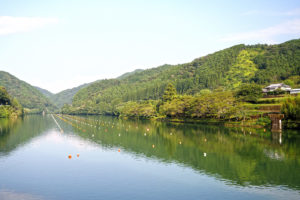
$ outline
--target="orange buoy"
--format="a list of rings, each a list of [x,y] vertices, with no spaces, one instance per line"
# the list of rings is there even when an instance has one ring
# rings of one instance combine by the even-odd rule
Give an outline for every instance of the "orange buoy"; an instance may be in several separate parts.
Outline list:
[[[81,154],[77,154],[77,157],[81,156],[79,155]]]
[[[72,155],[68,155],[68,158],[71,159],[72,157]]]
[[[118,149],[118,152],[120,152],[120,149]]]

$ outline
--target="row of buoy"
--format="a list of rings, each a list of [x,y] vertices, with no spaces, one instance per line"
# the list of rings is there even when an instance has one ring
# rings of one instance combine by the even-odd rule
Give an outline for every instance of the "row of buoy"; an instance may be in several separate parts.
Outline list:
[[[69,159],[72,159],[72,155],[70,153],[68,156]],[[80,154],[76,154],[76,155],[79,159]]]
[[[62,119],[66,122],[67,122],[73,126],[74,126],[74,124],[70,122],[66,121],[68,120]],[[149,131],[151,129],[148,128],[145,130]],[[179,144],[182,144],[182,141],[179,141]],[[121,135],[119,132],[118,136],[120,137]],[[105,129],[105,133],[106,132],[109,130]],[[148,134],[144,133],[144,137],[145,136]],[[173,135],[172,131],[170,134],[171,135]],[[81,129],[77,126],[75,126],[75,127]],[[94,134],[92,134],[92,137],[94,137]],[[205,141],[206,143],[206,138],[204,139]],[[86,131],[84,130],[83,130],[84,132]],[[126,130],[128,130],[127,128]]]
[[[61,114],[59,118],[65,121],[66,121],[63,117],[68,119],[72,121],[76,121],[75,122],[83,124],[96,128],[96,125],[91,124],[88,123],[84,121],[85,119],[83,118],[77,117],[84,120],[80,121],[74,117],[65,116],[65,114],[62,118],[62,116]],[[105,122],[103,123],[102,124],[103,127],[104,125],[105,124],[110,124],[110,122]],[[126,128],[126,131],[130,131],[127,129],[129,128],[132,126],[130,125],[129,124],[128,128]],[[113,125],[112,124],[111,128],[115,128],[114,123],[112,123]],[[147,130],[149,133],[150,129],[151,128],[146,128],[146,132]],[[100,120],[96,120],[94,121],[101,122]],[[101,126],[101,124],[100,122],[99,124],[96,124],[100,126]],[[119,129],[119,128],[117,125],[116,127]],[[125,127],[124,123],[123,126],[124,127]],[[138,126],[135,127],[138,128]],[[107,128],[106,131],[107,133]],[[76,119],[73,119],[74,118]],[[100,127],[99,128],[100,130]],[[172,133],[171,134],[172,136]]]
[[[74,122],[80,123],[79,120],[75,120],[71,118],[67,117],[64,118],[68,118],[66,119],[64,119],[62,115],[61,117],[58,117],[62,120],[66,122],[72,126],[77,128],[83,131],[84,133],[85,131],[85,129],[81,129],[78,125],[73,123],[70,120],[69,122],[67,119],[71,120],[76,121]],[[93,125],[83,122],[82,123],[90,126],[93,127]],[[146,128],[146,132],[147,130],[149,133],[150,129],[151,128]],[[182,143],[181,139],[178,143],[181,145]],[[145,131],[144,136],[147,136],[147,134]],[[155,146],[153,143],[152,148],[155,148]],[[119,133],[118,135],[120,138],[121,134],[121,133]],[[106,132],[109,130],[105,129],[105,133]],[[92,134],[92,138],[93,137],[96,135]],[[205,137],[204,141],[205,139],[205,143],[207,141]],[[173,135],[172,131],[170,134],[171,135]],[[120,149],[117,151],[120,152]],[[129,127],[131,127],[130,124]],[[128,131],[128,129],[125,130]],[[112,128],[114,127],[113,125]],[[95,125],[94,127],[96,127]],[[205,155],[206,157],[206,154]]]
[[[60,119],[79,129],[81,129],[79,126],[71,122],[70,122],[62,117],[62,116],[58,116]],[[83,122],[82,122],[83,124],[96,128],[96,126]],[[69,117],[64,116],[66,118],[72,120],[73,120],[75,119],[73,119]],[[148,128],[146,128],[146,131],[150,131],[150,129]],[[77,120],[75,120],[78,124],[79,123],[81,123]],[[108,132],[107,128],[106,130],[105,128],[105,132]],[[128,131],[128,130],[126,127],[126,131]],[[83,128],[83,132],[85,132],[85,131]],[[131,127],[130,124],[129,127]],[[114,128],[114,126],[111,127]],[[99,128],[100,130],[100,127]],[[172,136],[172,133],[171,134]]]
[[[61,117],[59,117],[59,118],[75,127],[79,128],[79,127],[72,123],[66,120]],[[204,157],[207,157],[207,153],[205,151],[203,154]],[[87,124],[89,123],[85,123],[83,124],[90,125],[91,127],[94,125]],[[150,130],[149,128],[145,128],[147,129],[145,130],[149,132]],[[152,148],[155,148],[155,144],[152,144]],[[72,155],[69,155],[68,158],[71,159],[72,157]],[[207,142],[207,140],[208,139],[204,138],[204,142]],[[182,141],[179,141],[179,144],[182,144]],[[79,120],[74,120],[78,123],[81,123],[77,121]],[[120,137],[121,135],[119,132],[118,136]],[[119,150],[118,148],[118,152],[121,152],[120,148]],[[106,132],[109,130],[105,129],[105,133]],[[148,134],[144,133],[144,137],[145,136]],[[173,135],[172,131],[170,134],[171,135]],[[94,134],[92,134],[92,137],[94,137]],[[79,154],[77,154],[77,157],[79,157]],[[114,126],[111,127],[114,128]],[[128,131],[128,129],[125,130]],[[95,125],[94,127],[96,127]],[[124,125],[123,126],[124,128]],[[130,125],[129,126],[130,128]],[[84,131],[85,133],[85,130]]]

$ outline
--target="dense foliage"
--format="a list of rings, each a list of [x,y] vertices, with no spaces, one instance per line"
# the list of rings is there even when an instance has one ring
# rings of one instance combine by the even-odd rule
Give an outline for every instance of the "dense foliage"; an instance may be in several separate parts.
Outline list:
[[[169,83],[165,89],[163,96],[163,101],[166,102],[171,101],[176,97],[177,93],[176,89],[173,84]]]
[[[285,114],[285,118],[296,120],[300,120],[300,95],[296,96],[298,97],[294,97],[286,99],[283,104],[281,110],[282,108],[282,112]]]
[[[242,84],[238,89],[236,93],[236,97],[243,101],[247,102],[256,103],[261,96],[262,98],[262,90],[261,86],[260,86],[256,84]]]
[[[299,84],[300,62],[300,40],[293,40],[277,45],[254,45],[250,46],[242,45],[237,45],[227,49],[196,59],[190,63],[175,65],[164,65],[159,67],[128,74],[119,79],[113,79],[97,81],[82,89],[77,92],[73,99],[72,105],[67,105],[63,107],[62,112],[77,114],[115,114],[120,112],[119,108],[128,102],[147,105],[149,100],[157,101],[159,107],[166,87],[169,82],[173,83],[179,96],[184,95],[200,96],[204,94],[208,94],[212,91],[218,88],[225,90],[233,91],[248,83],[256,83],[261,87],[267,84],[286,81],[291,82],[295,85]],[[258,97],[257,93],[258,86],[251,89],[255,93],[247,94],[238,94],[246,101],[254,102]],[[187,97],[177,97],[175,101],[181,101]]]
[[[22,114],[22,107],[16,99],[11,97],[10,96],[7,92],[5,88],[1,86],[0,87],[0,118],[4,118],[17,116]]]
[[[4,86],[9,94],[13,97],[17,99],[20,104],[25,108],[34,109],[38,109],[40,110],[45,108],[54,109],[55,107],[45,96],[34,87],[27,83],[18,79],[10,74],[6,72],[2,71],[0,71],[0,85]]]

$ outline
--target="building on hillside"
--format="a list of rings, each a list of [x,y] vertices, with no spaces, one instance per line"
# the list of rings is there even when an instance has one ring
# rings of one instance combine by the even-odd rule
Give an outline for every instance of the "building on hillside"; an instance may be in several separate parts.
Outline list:
[[[292,89],[290,90],[290,94],[296,94],[300,93],[300,88],[296,88],[298,89]]]
[[[291,92],[291,87],[288,85],[282,83],[278,83],[276,84],[272,84],[262,89],[263,92],[266,93],[274,91],[279,89],[285,91],[289,92],[290,90]]]

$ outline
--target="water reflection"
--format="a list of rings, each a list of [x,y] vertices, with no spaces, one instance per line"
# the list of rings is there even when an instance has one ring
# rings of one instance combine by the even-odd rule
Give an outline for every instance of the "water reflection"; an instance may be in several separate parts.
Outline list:
[[[22,145],[25,144],[35,137],[39,135],[52,127],[53,127],[53,121],[48,117],[43,117],[36,115],[32,115],[34,116],[25,116],[24,118],[12,119],[0,119],[0,156],[9,154],[12,151]]]
[[[300,140],[298,131],[286,131],[283,133],[272,133],[264,130],[246,129],[242,130],[238,128],[232,129],[220,126],[199,125],[166,123],[143,121],[138,121],[122,120],[114,118],[102,117],[90,117],[86,118],[70,116],[64,116],[59,118],[64,122],[62,126],[65,131],[70,133],[74,132],[84,138],[108,148],[117,147],[132,154],[139,156],[154,157],[159,160],[167,163],[176,162],[191,167],[197,171],[212,175],[219,178],[228,180],[235,184],[243,186],[250,185],[258,186],[267,185],[283,185],[300,190]]]
[[[29,116],[13,121],[0,119],[0,178],[0,195],[23,194],[52,199],[92,199],[83,195],[88,191],[93,195],[102,194],[106,191],[107,198],[112,198],[112,188],[106,188],[121,180],[138,188],[149,185],[146,190],[151,193],[155,190],[158,196],[168,191],[174,191],[178,198],[184,198],[184,194],[199,200],[199,193],[212,192],[211,197],[221,197],[231,191],[235,195],[242,193],[253,198],[259,198],[249,193],[272,195],[279,197],[279,193],[295,198],[299,197],[300,183],[300,144],[299,131],[284,131],[280,133],[273,133],[263,130],[232,128],[208,125],[180,124],[146,121],[126,120],[110,117],[102,117],[54,116],[63,131],[62,133],[51,116]],[[128,194],[129,186],[118,190],[121,194]],[[168,187],[164,181],[165,176],[172,179]],[[133,194],[145,199],[144,193],[135,192]],[[227,185],[225,194],[220,187],[221,183]],[[177,190],[190,191],[186,194],[182,192],[182,196],[177,194]],[[74,192],[73,196],[60,189],[62,188]],[[28,189],[39,186],[38,192]],[[15,169],[12,174],[5,174],[4,170],[11,171]],[[164,192],[159,190],[160,187],[167,187]],[[9,164],[1,166],[1,160]],[[98,187],[106,190],[97,191]],[[38,182],[42,176],[43,183]],[[128,199],[135,197],[128,195]],[[216,186],[220,189],[211,189]],[[273,199],[275,196],[267,197]]]

